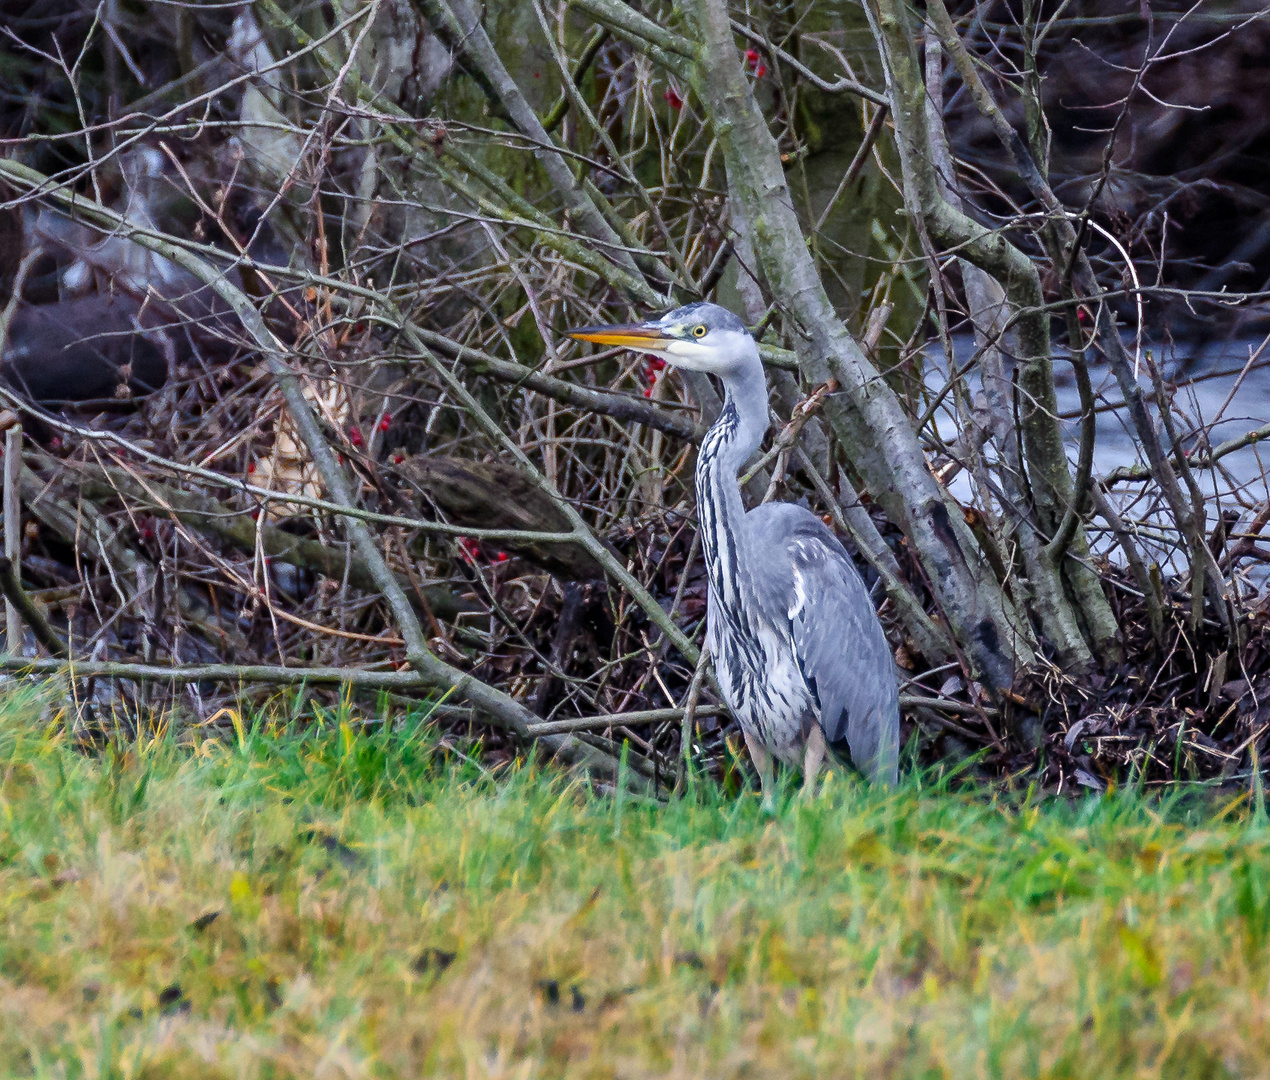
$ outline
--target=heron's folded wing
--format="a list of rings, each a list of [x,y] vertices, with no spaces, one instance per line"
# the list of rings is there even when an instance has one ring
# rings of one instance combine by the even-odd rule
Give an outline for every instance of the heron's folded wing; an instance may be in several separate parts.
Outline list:
[[[839,749],[848,748],[853,762],[867,777],[895,782],[898,752],[898,696],[893,658],[867,591],[844,549],[830,536],[803,533],[790,538],[789,551],[793,577],[788,613],[795,653],[805,680],[818,702],[827,742]]]

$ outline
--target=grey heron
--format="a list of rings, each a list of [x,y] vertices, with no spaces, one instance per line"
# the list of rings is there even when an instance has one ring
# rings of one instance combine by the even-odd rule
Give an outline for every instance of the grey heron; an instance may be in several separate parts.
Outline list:
[[[707,640],[724,700],[739,723],[763,786],[763,806],[772,807],[772,758],[803,769],[805,790],[811,792],[827,751],[847,757],[866,777],[892,785],[896,781],[899,733],[898,690],[892,654],[866,588],[843,545],[816,515],[800,506],[774,501],[746,511],[736,475],[768,431],[768,395],[757,344],[737,315],[714,303],[695,303],[643,324],[592,326],[566,331],[574,339],[657,354],[672,366],[716,375],[726,393],[722,411],[701,442],[695,473],[698,515],[708,580]]]

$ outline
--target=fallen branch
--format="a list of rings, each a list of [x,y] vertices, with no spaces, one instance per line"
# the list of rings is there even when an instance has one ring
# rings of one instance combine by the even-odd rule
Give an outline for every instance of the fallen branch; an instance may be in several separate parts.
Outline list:
[[[602,730],[611,727],[627,727],[681,720],[690,712],[694,718],[728,717],[728,709],[722,705],[704,705],[690,709],[683,707],[643,710],[549,721],[530,725],[529,730],[533,735]],[[907,710],[940,711],[955,715],[978,716],[982,713],[996,716],[1000,710],[990,706],[978,706],[941,697],[901,694],[899,698],[900,707]]]
[[[359,556],[319,542],[298,537],[276,526],[252,520],[246,511],[236,510],[212,498],[177,489],[148,478],[140,478],[123,469],[84,465],[73,466],[58,462],[64,468],[73,468],[87,478],[82,490],[91,500],[112,495],[123,496],[143,508],[165,514],[196,530],[217,537],[246,552],[254,552],[258,546],[271,559],[317,572],[334,580],[346,580],[352,588],[371,593],[377,591],[374,578]],[[451,622],[460,613],[484,611],[478,603],[460,598],[452,590],[438,586],[422,587],[422,598],[434,615]],[[408,595],[416,588],[406,575],[398,574],[396,578]],[[48,464],[45,455],[38,455],[41,464]]]
[[[552,501],[522,470],[499,461],[485,462],[442,456],[407,457],[397,468],[398,473],[430,499],[449,518],[459,524],[481,524],[519,528],[532,537],[540,530],[564,531],[569,524]],[[575,542],[557,543],[512,540],[500,545],[565,580],[593,581],[604,578],[604,567]]]

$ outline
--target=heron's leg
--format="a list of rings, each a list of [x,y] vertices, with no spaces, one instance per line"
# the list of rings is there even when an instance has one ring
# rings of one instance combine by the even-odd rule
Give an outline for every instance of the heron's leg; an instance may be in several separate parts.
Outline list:
[[[764,812],[770,813],[774,812],[773,790],[774,786],[772,757],[757,735],[743,729],[744,738],[752,760],[760,776],[762,792],[762,808]]]
[[[803,793],[804,797],[810,799],[815,793],[816,781],[826,756],[827,750],[824,733],[819,723],[813,723],[806,739],[804,755],[804,780]]]

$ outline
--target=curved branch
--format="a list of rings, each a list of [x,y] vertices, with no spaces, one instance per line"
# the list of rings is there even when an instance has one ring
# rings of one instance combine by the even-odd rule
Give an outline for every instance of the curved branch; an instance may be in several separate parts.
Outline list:
[[[322,434],[316,418],[287,359],[286,351],[249,298],[218,269],[174,242],[165,241],[97,203],[51,185],[41,173],[12,161],[0,161],[0,172],[24,188],[86,210],[99,220],[110,220],[119,235],[161,255],[211,289],[228,305],[259,349],[286,402],[299,435],[309,451],[332,498],[330,502],[343,519],[352,544],[390,608],[406,645],[406,657],[425,685],[452,692],[485,714],[491,721],[523,739],[528,739],[528,725],[539,719],[510,696],[441,660],[428,648],[420,624],[399,582],[389,569],[364,520],[357,514],[348,478]],[[593,766],[610,775],[617,772],[617,763],[611,756],[571,737],[551,736],[545,741],[552,751],[570,762]]]
[[[916,56],[907,9],[901,0],[876,0],[875,32],[884,55],[907,205],[915,219],[923,222],[931,240],[994,278],[1004,291],[1011,313],[1014,350],[1017,354],[1018,432],[1023,448],[1019,456],[1033,496],[1027,522],[1034,537],[1027,545],[1028,573],[1033,589],[1032,607],[1066,668],[1082,668],[1115,644],[1116,627],[1113,613],[1097,579],[1080,560],[1066,561],[1055,569],[1043,560],[1040,537],[1054,535],[1073,500],[1072,483],[1058,413],[1050,352],[1050,334],[1039,270],[1033,260],[1002,233],[989,230],[969,216],[945,190],[930,151],[933,117],[928,114],[929,93]],[[1082,553],[1088,549],[1078,518],[1070,542]]]
[[[1204,469],[1231,453],[1262,441],[1270,439],[1270,423],[1220,443],[1207,452],[1190,458],[1190,464],[1195,468]],[[1121,466],[1097,481],[1102,487],[1109,487],[1119,482],[1148,480],[1153,478],[1151,470],[1140,466]],[[1179,460],[1174,456],[1173,461]]]
[[[67,647],[53,629],[46,616],[21,586],[16,564],[7,557],[0,557],[0,590],[18,612],[23,620],[31,629],[37,641],[55,658],[64,658],[68,656]]]
[[[612,33],[605,27],[600,27],[593,34],[569,74],[572,85],[576,88],[581,86],[585,75],[601,49]],[[554,131],[562,121],[567,113],[570,102],[570,97],[567,86],[561,96],[543,120],[544,129],[548,132]]]

